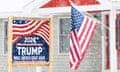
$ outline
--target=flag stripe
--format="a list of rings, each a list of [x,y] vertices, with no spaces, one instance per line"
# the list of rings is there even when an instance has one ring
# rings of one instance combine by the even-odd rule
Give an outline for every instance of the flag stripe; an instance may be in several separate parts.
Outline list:
[[[87,43],[84,45],[86,45],[85,48],[83,48],[81,52],[82,52],[82,54],[86,53],[83,51],[87,50],[88,47],[91,41],[94,34],[94,31],[92,30],[96,29],[96,25],[97,26],[96,24],[91,31],[92,32],[88,32],[91,33],[90,36],[86,38]]]
[[[70,57],[71,55],[70,59],[72,60],[72,65],[74,61],[75,63],[75,57],[74,57],[72,48],[70,48],[70,55],[71,53]]]
[[[35,22],[31,23],[32,24],[26,27],[23,27],[22,30],[19,26],[14,28],[13,27],[13,32],[23,32],[24,31],[25,32],[30,30],[37,26],[40,26],[38,25],[42,22],[38,21],[33,21]]]
[[[44,38],[44,35],[37,33],[35,33],[33,34],[43,38],[47,43],[48,44],[49,44],[49,40],[48,39],[47,40],[45,36]]]
[[[71,44],[71,46],[72,52],[73,50],[73,55],[75,58],[76,59],[72,62],[76,62],[74,61],[78,60],[78,58],[79,56],[75,46],[75,42],[74,44]],[[71,43],[72,43],[73,42],[73,38],[71,38]]]
[[[50,29],[49,23],[44,23],[46,24],[42,24],[42,25],[38,31],[34,33],[34,34],[43,38],[44,38],[44,40],[48,43],[49,43],[49,39]]]
[[[78,43],[77,39],[78,41],[76,33],[74,30],[73,33],[72,31],[70,36],[71,40],[70,38],[71,45],[70,43],[71,47],[72,50],[73,54],[73,55],[75,58],[75,59],[72,64],[73,68],[75,67],[77,63],[80,59],[81,58],[80,54],[79,50],[80,52],[79,46],[78,48]],[[72,60],[71,59],[71,61],[72,61]]]
[[[92,24],[92,20],[91,23],[87,26],[85,27],[87,27],[85,32],[84,32],[83,36],[81,40],[81,46],[83,51],[84,51],[83,48],[84,50],[84,45],[87,44],[87,40],[85,39],[89,38],[90,28],[91,30]]]
[[[85,24],[86,25],[82,24],[80,29],[82,30],[79,30],[78,35],[79,40],[82,39],[83,36],[82,36],[86,29],[86,27],[88,23],[89,19],[87,17]],[[84,22],[83,21],[83,23],[84,23]]]
[[[35,22],[33,25],[26,28],[21,28],[23,29],[19,28],[13,28],[13,34],[16,35],[25,35],[30,34],[36,30],[40,27],[41,22]]]
[[[69,62],[71,69],[73,65],[73,63],[71,61]]]
[[[36,21],[34,20],[29,20],[27,24],[17,25],[19,24],[15,24],[14,23],[13,28],[23,28],[28,27],[34,23]]]
[[[77,36],[76,31],[72,31],[74,32],[71,32],[71,37],[70,35],[73,45],[73,47],[77,56],[77,59],[81,60],[80,59],[80,55],[78,43],[78,39]]]
[[[81,52],[84,52],[88,46],[86,45],[90,45],[88,43],[90,42],[93,35],[92,36],[93,33],[92,32],[94,31],[94,27],[97,25],[93,24],[92,25],[91,30],[89,30],[88,34],[89,32],[88,37],[84,38],[86,39]],[[86,48],[86,46],[87,46],[87,47]]]

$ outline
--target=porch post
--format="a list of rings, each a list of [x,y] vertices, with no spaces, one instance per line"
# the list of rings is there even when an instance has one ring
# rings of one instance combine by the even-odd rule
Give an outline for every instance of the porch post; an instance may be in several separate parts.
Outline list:
[[[109,26],[110,27],[109,30],[109,37],[110,41],[109,39],[110,50],[109,48],[110,52],[110,72],[117,72],[117,60],[116,47],[116,36],[115,32],[117,31],[115,31],[116,23],[115,25],[116,19],[116,11],[112,6],[110,13]]]

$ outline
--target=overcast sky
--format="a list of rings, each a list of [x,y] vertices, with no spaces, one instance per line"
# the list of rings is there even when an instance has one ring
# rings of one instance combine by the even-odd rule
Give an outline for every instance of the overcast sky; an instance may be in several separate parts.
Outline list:
[[[15,11],[20,11],[24,8],[22,7],[33,0],[0,0],[0,12],[4,12]]]

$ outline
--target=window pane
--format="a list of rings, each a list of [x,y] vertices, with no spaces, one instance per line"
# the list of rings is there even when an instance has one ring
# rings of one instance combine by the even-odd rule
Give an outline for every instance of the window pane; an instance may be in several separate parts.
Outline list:
[[[70,26],[70,22],[71,24],[70,19],[71,18],[60,18],[59,22],[60,20],[60,50],[59,48],[60,53],[68,53],[69,51],[69,42],[70,44],[69,40]]]
[[[8,23],[7,21],[4,21],[4,51],[6,54],[8,50],[7,47],[8,43],[7,45],[8,38],[7,35]]]
[[[117,48],[120,48],[120,18],[118,18],[118,45],[119,47]]]

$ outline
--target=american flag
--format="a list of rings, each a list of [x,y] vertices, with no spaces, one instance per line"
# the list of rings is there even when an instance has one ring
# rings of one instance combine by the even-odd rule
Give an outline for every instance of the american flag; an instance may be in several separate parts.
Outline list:
[[[49,23],[51,21],[47,20],[13,20],[13,27],[12,25],[13,31],[12,29],[13,33],[13,45],[15,43],[22,37],[34,35],[36,35],[43,38],[46,42],[48,45],[49,43],[49,38],[50,34],[49,36],[50,32],[50,28]]]
[[[83,59],[86,52],[91,41],[94,34],[94,32],[98,24],[96,21],[92,19],[87,16],[84,15],[78,11],[75,7],[71,6],[71,22],[72,22],[71,24],[72,28],[70,34],[70,67],[76,70],[77,70],[80,64]]]

